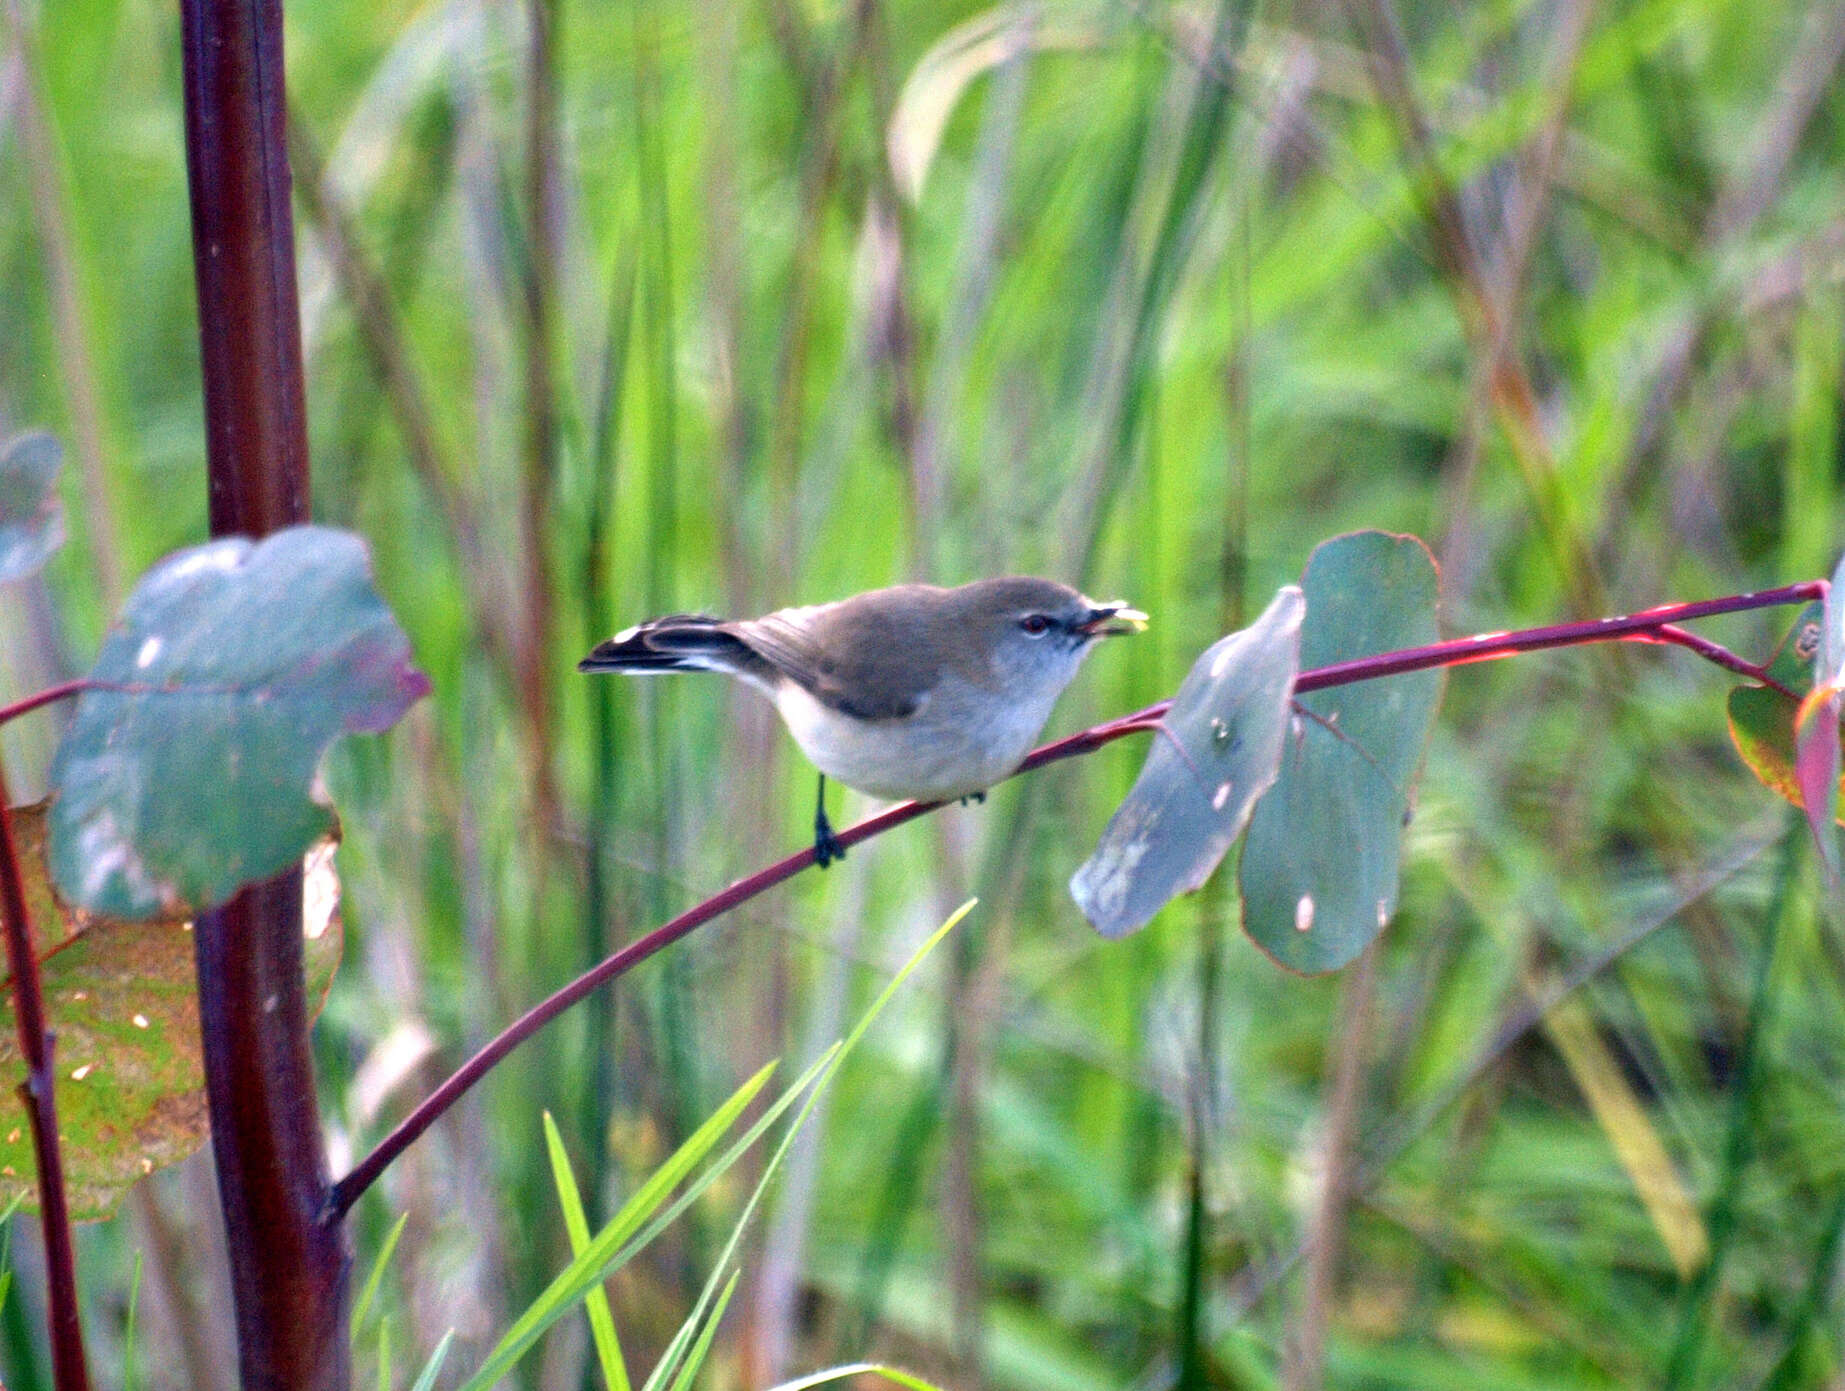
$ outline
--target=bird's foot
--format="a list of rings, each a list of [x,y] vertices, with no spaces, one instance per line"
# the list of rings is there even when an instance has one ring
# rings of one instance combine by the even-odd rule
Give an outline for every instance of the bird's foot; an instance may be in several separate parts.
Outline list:
[[[978,804],[984,804],[987,799],[987,793],[983,790],[967,794],[958,799],[960,805],[965,807],[971,803]]]
[[[832,862],[845,858],[846,846],[840,842],[822,808],[816,815],[814,826],[815,837],[813,849],[816,865],[824,871]]]

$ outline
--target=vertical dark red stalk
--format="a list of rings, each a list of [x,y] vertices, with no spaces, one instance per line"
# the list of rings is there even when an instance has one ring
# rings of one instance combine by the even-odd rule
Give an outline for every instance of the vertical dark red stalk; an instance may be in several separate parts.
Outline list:
[[[350,1380],[344,1321],[347,1259],[339,1225],[320,1220],[329,1179],[318,1118],[302,977],[301,883],[298,869],[251,888],[197,921],[195,937],[203,1051],[214,1148],[231,1255],[241,1378],[244,1388],[344,1388]],[[181,0],[187,150],[199,315],[212,533],[259,536],[308,518],[308,457],[287,147],[281,0]]]
[[[61,1391],[88,1391],[89,1383],[76,1286],[72,1236],[62,1171],[54,1096],[53,1041],[46,1024],[43,1000],[10,813],[10,796],[0,770],[0,917],[4,918],[5,945],[22,1056],[28,1070],[20,1091],[32,1130],[45,1254],[54,1384]]]

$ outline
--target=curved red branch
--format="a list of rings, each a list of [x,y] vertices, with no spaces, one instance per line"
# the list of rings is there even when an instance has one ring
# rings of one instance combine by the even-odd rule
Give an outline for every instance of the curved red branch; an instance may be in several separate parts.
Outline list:
[[[531,1008],[476,1053],[405,1117],[358,1165],[332,1186],[321,1220],[336,1224],[390,1163],[507,1054],[568,1007],[697,928],[793,876],[816,861],[811,846],[750,875],[633,942]],[[1676,623],[1720,614],[1823,599],[1826,581],[1810,581],[1773,590],[1692,603],[1662,606],[1636,615],[1465,638],[1361,658],[1299,673],[1293,688],[1296,694],[1409,672],[1499,658],[1522,652],[1647,636],[1686,647],[1730,669],[1766,681],[1762,671],[1714,644],[1678,630]],[[1129,735],[1154,729],[1172,705],[1164,701],[1042,746],[1027,757],[1011,776],[1089,752]],[[903,802],[838,833],[839,844],[850,847],[940,808],[941,802]]]

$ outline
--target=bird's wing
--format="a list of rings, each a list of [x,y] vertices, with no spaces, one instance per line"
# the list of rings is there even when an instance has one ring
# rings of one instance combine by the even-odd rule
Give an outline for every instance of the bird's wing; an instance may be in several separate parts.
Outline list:
[[[916,713],[938,673],[918,670],[901,618],[849,601],[815,607],[781,610],[758,619],[727,625],[731,632],[759,656],[830,709],[865,720],[899,719]]]

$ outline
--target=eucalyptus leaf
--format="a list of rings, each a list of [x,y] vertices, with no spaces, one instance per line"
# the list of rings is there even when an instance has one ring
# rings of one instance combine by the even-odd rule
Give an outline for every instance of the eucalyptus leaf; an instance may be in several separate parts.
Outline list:
[[[1753,683],[1732,687],[1727,699],[1726,709],[1729,732],[1739,756],[1765,786],[1794,806],[1805,806],[1795,766],[1794,726],[1801,703],[1775,687]],[[1802,609],[1765,668],[1768,675],[1782,686],[1797,691],[1811,686],[1820,643],[1821,605],[1813,602]]]
[[[34,432],[12,439],[0,452],[0,582],[21,579],[40,568],[65,540],[63,512],[56,488],[62,458],[60,444],[49,434]]]
[[[182,917],[126,922],[88,913],[60,900],[50,882],[45,858],[46,808],[41,804],[13,809],[12,816],[55,1056],[59,1127],[67,1194],[76,1220],[109,1217],[129,1188],[142,1177],[196,1152],[208,1134],[191,924]],[[8,981],[0,981],[0,1200],[21,1197],[36,1204],[34,1155],[28,1116],[17,1093],[25,1077]],[[331,984],[343,944],[332,839],[311,848],[304,877],[304,967],[310,1008],[318,1013]]]
[[[1444,682],[1440,670],[1401,674],[1300,695],[1275,785],[1261,797],[1252,816],[1240,865],[1245,930],[1277,963],[1301,972],[1331,971],[1351,961],[1384,929],[1396,907],[1401,833]],[[1299,654],[1303,670],[1437,641],[1438,574],[1427,548],[1414,537],[1367,531],[1334,538],[1315,549],[1303,579],[1307,608]]]
[[[121,919],[190,915],[289,865],[333,825],[332,810],[312,795],[312,782],[327,745],[344,733],[384,731],[428,688],[427,679],[410,664],[407,638],[373,588],[364,544],[349,532],[300,526],[259,542],[230,538],[177,553],[150,570],[135,589],[104,645],[53,761],[50,863],[60,893],[77,905]]]
[[[1080,909],[1103,936],[1116,939],[1141,927],[1173,897],[1197,889],[1215,869],[1246,824],[1255,801],[1275,780],[1298,660],[1305,601],[1299,587],[1284,587],[1254,625],[1213,643],[1194,663],[1160,724],[1139,777],[1105,829],[1095,852],[1073,875],[1069,888]]]

